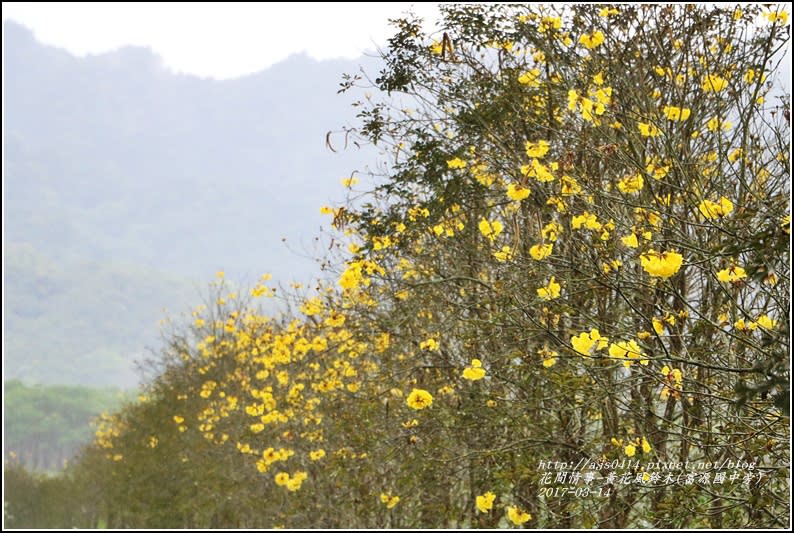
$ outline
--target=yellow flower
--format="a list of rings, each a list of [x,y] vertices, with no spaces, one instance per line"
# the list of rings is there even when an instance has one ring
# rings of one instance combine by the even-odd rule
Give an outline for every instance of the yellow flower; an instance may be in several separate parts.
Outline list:
[[[520,84],[527,85],[530,87],[539,87],[540,85],[539,78],[541,73],[540,70],[535,68],[530,70],[519,76],[518,81]]]
[[[572,228],[575,230],[581,228],[584,224],[584,228],[599,231],[602,229],[602,224],[598,222],[596,214],[591,214],[585,210],[581,215],[577,215],[572,218]]]
[[[640,256],[641,264],[644,270],[650,275],[656,277],[668,278],[677,273],[681,267],[683,262],[683,256],[674,251],[660,252],[651,249],[644,253]]]
[[[481,234],[493,242],[503,230],[503,226],[501,222],[497,220],[491,222],[483,218],[480,222],[478,226]]]
[[[614,270],[618,269],[623,265],[623,261],[619,259],[614,259],[608,263],[601,263],[601,270],[605,273],[603,274],[608,274]]]
[[[494,175],[487,172],[485,166],[480,164],[473,167],[472,170],[472,174],[476,181],[485,187],[488,187],[494,183],[495,179]]]
[[[437,351],[439,348],[439,344],[437,340],[433,338],[428,338],[428,339],[420,343],[420,348],[424,350],[433,351]]]
[[[319,450],[311,451],[309,454],[309,458],[313,461],[317,461],[325,457],[326,453],[323,449],[317,449]]]
[[[558,354],[556,351],[549,349],[547,345],[543,345],[545,346],[537,352],[543,359],[542,363],[545,368],[549,368],[555,365]]]
[[[731,267],[721,270],[717,273],[717,279],[722,282],[728,282],[732,283],[741,281],[747,277],[746,272],[743,268],[735,265],[731,266]]]
[[[562,230],[562,226],[555,221],[553,221],[548,224],[542,228],[541,233],[542,238],[549,241],[554,242],[557,240],[557,236]]]
[[[734,207],[733,203],[728,199],[723,196],[719,199],[718,203],[706,199],[699,204],[698,209],[703,217],[710,220],[726,216],[732,212]]]
[[[553,275],[549,281],[548,285],[537,289],[538,296],[545,300],[551,300],[560,297],[560,284],[555,281],[555,277]]]
[[[453,395],[455,390],[454,386],[450,385],[446,385],[437,390],[439,394],[447,395]],[[414,425],[418,425],[418,422],[415,418],[412,422],[412,423],[416,422],[415,423]]]
[[[559,17],[543,16],[541,20],[538,30],[539,33],[544,33],[549,30],[559,30],[561,27],[561,20]]]
[[[631,340],[627,342],[621,341],[611,344],[609,348],[609,356],[616,359],[622,359],[625,367],[628,368],[632,365],[633,360],[638,360],[642,365],[647,366],[649,362],[645,355],[635,341]]]
[[[531,158],[542,158],[549,150],[549,145],[548,141],[544,140],[540,140],[536,142],[528,141],[525,144],[525,146],[527,155]]]
[[[621,192],[626,193],[632,193],[640,191],[643,187],[644,183],[642,176],[638,172],[638,174],[627,176],[618,182],[618,188]]]
[[[299,471],[294,474],[288,481],[286,484],[287,489],[292,492],[299,490],[303,482],[308,476],[307,472]]]
[[[757,329],[757,325],[755,322],[751,321],[747,324],[744,319],[740,319],[733,324],[735,328],[740,331],[745,331],[749,330],[751,331]]]
[[[661,134],[661,130],[658,129],[655,125],[650,123],[638,122],[637,125],[640,132],[642,136],[647,137],[655,137]]]
[[[284,472],[280,472],[275,475],[275,483],[280,486],[285,486],[289,483],[290,479],[290,477],[288,473]]]
[[[332,327],[341,327],[345,323],[346,319],[345,315],[332,311],[330,315],[323,322],[325,326]]]
[[[530,249],[530,254],[534,259],[539,261],[549,256],[552,252],[553,248],[553,244],[549,243],[547,244],[539,244],[533,245]]]
[[[381,493],[380,498],[381,502],[386,505],[387,509],[391,509],[397,505],[400,501],[400,497],[395,495],[391,495],[390,493]]]
[[[496,497],[495,493],[489,491],[476,497],[476,506],[479,512],[486,513],[490,511],[493,507],[493,503]]]
[[[604,7],[606,8],[602,8],[599,12],[598,15],[605,18],[613,15],[617,15],[619,12],[618,8],[612,7]]]
[[[579,37],[579,43],[583,44],[589,49],[593,49],[601,45],[604,41],[604,36],[603,32],[597,30],[592,33],[588,35],[586,34]]]
[[[597,329],[593,328],[589,333],[583,332],[576,336],[571,336],[571,343],[575,351],[581,355],[585,356],[589,356],[592,348],[595,344],[596,349],[601,349],[607,345],[608,341],[608,337],[602,337]]]
[[[430,51],[435,55],[441,55],[443,51],[443,46],[442,42],[437,41],[433,41],[433,42],[430,47]]]
[[[767,330],[773,330],[777,324],[777,320],[772,319],[767,315],[765,314],[758,317],[756,321],[756,324]]]
[[[404,422],[401,423],[401,426],[406,429],[409,429],[415,427],[419,425],[419,421],[416,419],[412,419],[412,420]],[[439,391],[439,393],[445,393],[445,392],[442,387]]]
[[[577,104],[579,100],[579,96],[576,90],[570,89],[568,92],[568,109],[575,112]]]
[[[636,233],[631,233],[630,235],[622,237],[621,240],[624,245],[633,248],[638,248],[638,241]]]
[[[663,335],[665,331],[665,327],[663,322],[657,318],[653,316],[652,323],[653,327],[655,331],[658,335]]]
[[[668,120],[675,121],[683,121],[689,118],[691,111],[689,108],[682,108],[674,106],[665,106],[663,111]]]
[[[269,288],[260,284],[258,284],[250,290],[250,295],[255,298],[258,298],[264,296],[272,296],[273,294]]]
[[[589,122],[594,122],[594,115],[603,115],[606,109],[604,103],[600,102],[596,103],[588,98],[580,97],[578,100],[581,110],[581,114],[583,119]],[[576,107],[571,108],[571,96],[569,91],[569,108],[574,109]]]
[[[643,453],[649,453],[652,449],[651,445],[649,443],[645,437],[642,437],[641,444],[642,449]]]
[[[531,519],[531,515],[521,510],[517,507],[513,506],[508,506],[507,511],[508,517],[514,525],[521,525]]]
[[[729,131],[732,127],[732,123],[729,121],[722,121],[717,117],[712,117],[707,123],[707,127],[710,132],[715,132],[721,129],[723,131]]]
[[[522,165],[520,169],[522,175],[536,178],[539,182],[549,182],[555,180],[554,175],[550,172],[548,167],[540,163],[537,159],[533,159],[529,165]],[[551,163],[552,170],[556,170],[558,163]]]
[[[182,416],[176,415],[172,417],[174,418],[173,419],[176,424],[181,424],[184,422],[184,418]]]
[[[514,183],[509,183],[507,190],[507,195],[511,200],[516,201],[520,201],[527,198],[530,194],[530,189],[520,184]]]
[[[568,196],[577,194],[581,191],[581,187],[575,178],[565,175],[561,176],[561,194],[564,196]]]
[[[467,162],[457,157],[454,158],[450,160],[447,160],[447,164],[448,168],[455,169],[461,169],[466,167],[467,166]]]
[[[385,332],[375,337],[374,341],[374,345],[376,353],[381,353],[385,351],[390,345],[391,338],[389,332]]]
[[[493,252],[493,256],[500,262],[504,262],[512,260],[514,255],[512,250],[510,246],[503,246],[501,250]]]
[[[431,406],[433,401],[432,395],[426,390],[414,388],[408,396],[405,403],[410,407],[416,410],[420,410]]]
[[[395,241],[392,241],[391,237],[387,235],[382,237],[376,236],[372,238],[373,245],[373,249],[376,251],[387,248],[393,245]]]
[[[716,74],[709,74],[704,78],[701,86],[704,92],[718,92],[724,90],[728,85],[728,81],[720,76]]]
[[[305,301],[300,307],[299,309],[304,315],[311,316],[319,314],[323,311],[324,305],[321,299],[317,297]]]
[[[778,11],[780,12],[771,11],[765,14],[766,19],[773,24],[779,21],[783,25],[788,24],[788,14],[785,10]]]
[[[472,381],[476,381],[481,379],[485,377],[486,371],[482,368],[480,359],[472,359],[470,366],[465,368],[462,375],[464,379]]]
[[[635,455],[636,451],[636,447],[632,444],[627,444],[624,448],[624,452],[628,457],[632,457]]]
[[[559,198],[555,196],[550,196],[546,202],[546,205],[553,205],[558,213],[564,213],[568,210],[565,202]]]
[[[203,398],[209,398],[212,394],[214,390],[217,385],[215,381],[207,381],[202,385],[202,389],[199,395]]]
[[[683,372],[679,369],[671,369],[666,365],[661,369],[661,373],[666,377],[668,382],[669,382],[677,388],[681,387],[683,379]]]

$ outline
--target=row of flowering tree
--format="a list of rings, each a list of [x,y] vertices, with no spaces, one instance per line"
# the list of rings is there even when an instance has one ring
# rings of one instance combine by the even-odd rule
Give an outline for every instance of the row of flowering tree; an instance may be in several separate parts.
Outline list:
[[[141,401],[101,420],[96,440],[68,475],[92,480],[106,525],[118,527],[779,527],[789,522],[789,328],[790,140],[788,96],[780,92],[778,66],[789,37],[788,14],[779,7],[636,6],[442,6],[442,19],[432,33],[414,17],[399,19],[377,76],[345,76],[342,91],[368,90],[357,104],[359,124],[343,133],[381,149],[379,170],[344,179],[348,200],[323,210],[333,217],[329,281],[283,295],[265,279],[246,294],[230,293],[223,278],[184,328],[176,325]],[[274,318],[259,312],[258,300],[280,297],[285,311]]]

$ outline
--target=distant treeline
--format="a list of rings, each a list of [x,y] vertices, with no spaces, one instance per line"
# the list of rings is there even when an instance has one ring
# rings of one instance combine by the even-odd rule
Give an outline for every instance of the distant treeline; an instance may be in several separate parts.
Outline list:
[[[74,528],[88,529],[103,528],[105,524],[101,519],[98,507],[85,498],[96,497],[96,491],[88,484],[90,480],[83,479],[67,471],[54,476],[42,473],[31,473],[13,459],[5,461],[3,478],[5,495],[4,504],[4,528],[11,529]]]
[[[5,381],[4,428],[4,457],[30,470],[49,471],[61,469],[66,461],[75,455],[79,448],[91,441],[92,432],[91,419],[103,412],[116,409],[133,396],[133,392],[126,392],[116,388],[94,388],[79,386],[57,386],[27,385],[17,380]]]

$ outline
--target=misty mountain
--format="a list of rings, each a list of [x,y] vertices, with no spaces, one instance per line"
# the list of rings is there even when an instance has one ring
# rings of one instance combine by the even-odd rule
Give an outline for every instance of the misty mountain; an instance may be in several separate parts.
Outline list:
[[[7,20],[3,23],[4,101],[4,200],[5,376],[35,382],[126,386],[134,382],[129,361],[156,343],[164,306],[175,313],[201,303],[202,289],[217,270],[225,270],[229,278],[249,283],[266,271],[282,282],[305,281],[319,274],[312,242],[324,220],[318,207],[344,198],[340,178],[364,167],[371,154],[360,151],[330,152],[325,145],[325,133],[351,121],[350,98],[336,94],[343,73],[358,71],[360,61],[316,61],[299,54],[254,75],[222,81],[172,73],[151,50],[134,46],[81,58],[37,42],[30,30]]]

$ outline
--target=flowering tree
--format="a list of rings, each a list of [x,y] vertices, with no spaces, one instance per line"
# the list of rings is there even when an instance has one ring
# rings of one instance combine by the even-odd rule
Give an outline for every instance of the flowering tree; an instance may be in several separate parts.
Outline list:
[[[465,6],[444,8],[439,39],[432,43],[417,20],[399,20],[375,86],[389,96],[362,102],[360,135],[390,153],[394,163],[354,218],[362,256],[382,268],[386,292],[396,297],[382,320],[402,339],[423,339],[413,357],[396,360],[390,375],[432,374],[433,388],[454,388],[455,406],[434,406],[429,432],[447,430],[459,457],[469,458],[461,488],[474,494],[496,491],[504,507],[514,503],[536,515],[540,525],[736,525],[770,518],[747,503],[773,505],[785,491],[781,466],[787,464],[789,233],[788,197],[790,192],[788,98],[773,91],[776,67],[788,38],[787,13],[776,10],[648,6],[563,9]],[[638,456],[648,462],[688,461],[696,465],[754,462],[766,478],[724,488],[710,483],[719,473],[710,467],[699,483],[680,490],[662,471],[641,470],[640,483],[610,491],[607,500],[575,497],[538,498],[539,464]],[[364,81],[350,77],[348,88]]]
[[[219,283],[208,306],[196,310],[189,326],[172,334],[143,400],[104,421],[78,469],[105,487],[102,511],[111,526],[334,527],[745,527],[778,527],[788,522],[788,476],[790,151],[788,96],[776,93],[777,62],[788,39],[787,13],[778,9],[677,6],[551,7],[466,5],[444,7],[439,29],[430,35],[416,18],[399,19],[376,80],[346,76],[342,90],[376,90],[357,103],[360,123],[346,133],[381,148],[385,163],[369,187],[349,178],[350,202],[323,210],[334,216],[337,277],[305,294],[292,294],[281,317],[263,317],[253,300],[275,295],[264,279],[245,301]]]

